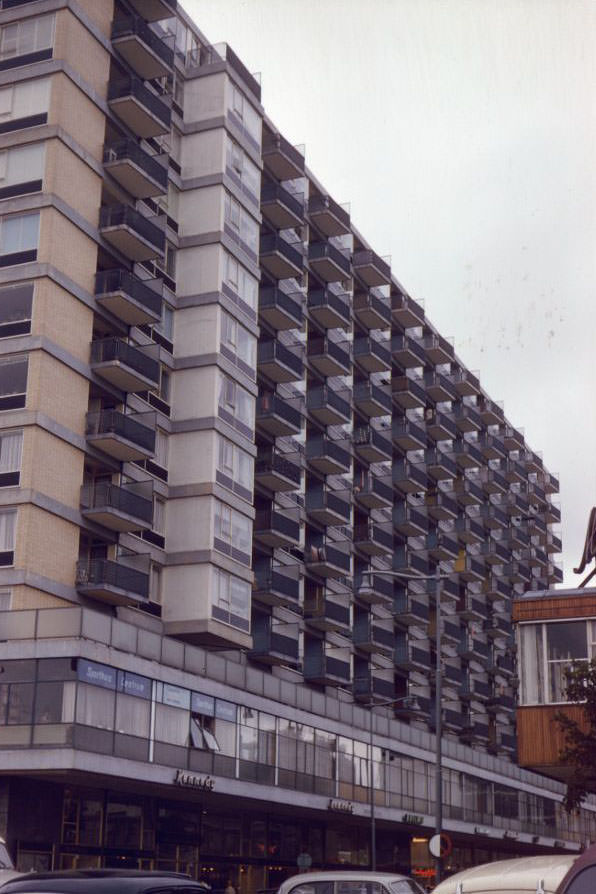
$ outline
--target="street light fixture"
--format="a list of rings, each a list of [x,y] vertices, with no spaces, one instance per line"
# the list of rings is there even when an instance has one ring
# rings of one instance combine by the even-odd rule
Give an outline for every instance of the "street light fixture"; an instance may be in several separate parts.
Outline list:
[[[443,823],[442,808],[442,704],[441,641],[441,582],[457,571],[442,573],[438,561],[434,575],[423,575],[380,569],[367,570],[362,573],[362,579],[378,574],[402,580],[422,581],[435,580],[435,641],[436,645],[435,678],[435,737],[436,741],[435,756],[435,834],[441,836]],[[376,870],[376,833],[374,809],[374,789],[372,769],[372,747],[373,713],[371,708],[370,732],[371,738],[371,870]],[[441,881],[441,856],[435,858],[435,885]],[[376,705],[388,705],[396,703],[404,699],[397,699]]]

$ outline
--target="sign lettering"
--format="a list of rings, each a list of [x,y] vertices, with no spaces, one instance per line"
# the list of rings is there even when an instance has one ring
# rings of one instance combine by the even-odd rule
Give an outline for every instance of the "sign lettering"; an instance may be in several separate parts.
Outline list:
[[[173,782],[177,785],[194,788],[199,790],[208,792],[213,790],[215,786],[215,781],[209,776],[201,776],[179,769],[176,772]]]
[[[328,809],[332,811],[351,814],[353,813],[353,804],[349,802],[345,801],[330,799],[328,802]]]

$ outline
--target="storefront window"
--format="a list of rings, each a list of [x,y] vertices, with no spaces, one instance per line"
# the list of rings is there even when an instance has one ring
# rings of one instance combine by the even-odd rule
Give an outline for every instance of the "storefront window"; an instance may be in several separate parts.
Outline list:
[[[130,849],[143,847],[143,810],[141,804],[121,803],[116,801],[107,804],[106,823],[106,846],[111,847],[116,847]]]
[[[114,730],[115,692],[98,686],[79,683],[77,692],[76,705],[76,723],[101,729]]]

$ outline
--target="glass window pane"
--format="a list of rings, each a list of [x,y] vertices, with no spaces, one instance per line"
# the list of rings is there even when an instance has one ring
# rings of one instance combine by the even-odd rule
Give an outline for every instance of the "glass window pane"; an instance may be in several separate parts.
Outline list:
[[[63,719],[63,707],[62,709],[64,683],[57,681],[53,682],[38,682],[37,687],[35,703],[35,716],[34,721],[37,723],[60,723]]]
[[[31,723],[32,715],[34,685],[31,683],[14,683],[10,685],[7,720],[8,724],[27,724]]]
[[[572,621],[547,624],[547,648],[549,660],[587,660],[588,655],[587,644],[587,627],[585,621]]]

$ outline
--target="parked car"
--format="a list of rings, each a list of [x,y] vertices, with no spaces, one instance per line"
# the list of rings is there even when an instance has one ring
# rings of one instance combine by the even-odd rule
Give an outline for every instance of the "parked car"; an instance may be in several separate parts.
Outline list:
[[[533,857],[524,857],[484,864],[457,873],[442,882],[434,889],[433,894],[559,894],[596,894],[596,845],[592,845],[581,855],[576,854],[570,855],[564,854]]]
[[[185,875],[177,873],[110,869],[99,869],[95,870],[76,870],[57,872],[24,874],[2,886],[3,894],[151,894],[155,892],[162,894],[204,894],[211,889],[206,883],[196,881]]]
[[[16,871],[12,860],[10,856],[4,840],[0,836],[0,886],[5,883],[22,875],[22,873]]]
[[[278,894],[424,894],[423,890],[417,882],[407,876],[390,873],[381,873],[366,871],[322,871],[320,872],[307,872],[292,876],[284,881],[278,889]]]

